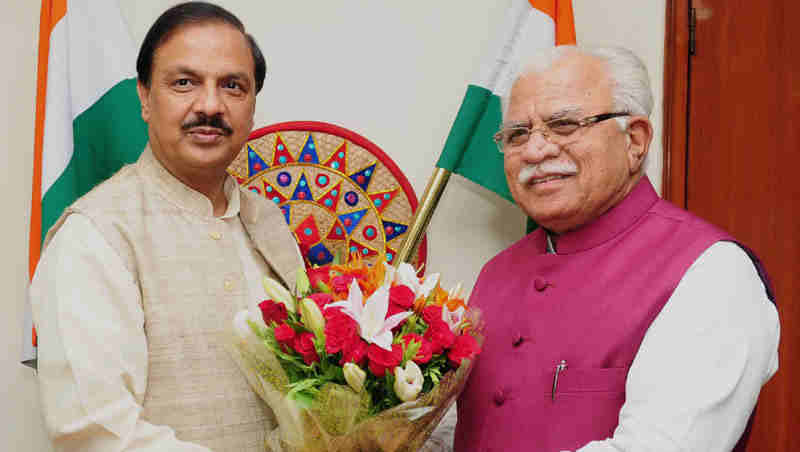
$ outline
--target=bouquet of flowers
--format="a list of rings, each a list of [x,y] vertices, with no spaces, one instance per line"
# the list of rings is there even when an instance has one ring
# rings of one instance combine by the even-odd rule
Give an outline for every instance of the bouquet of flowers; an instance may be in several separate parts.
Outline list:
[[[334,265],[298,271],[296,294],[291,293],[271,278],[265,278],[264,287],[270,299],[258,304],[259,312],[244,309],[234,319],[231,353],[253,388],[275,413],[279,426],[267,435],[267,445],[274,450],[294,451],[416,451],[421,447],[463,388],[482,341],[478,313],[467,306],[458,288],[448,292],[440,287],[438,273],[421,279],[410,265],[402,264],[396,269],[383,263],[369,267],[358,258],[345,265]]]

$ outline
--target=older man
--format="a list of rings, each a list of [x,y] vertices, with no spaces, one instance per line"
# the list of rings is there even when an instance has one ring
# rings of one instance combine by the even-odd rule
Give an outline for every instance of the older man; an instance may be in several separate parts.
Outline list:
[[[264,297],[259,281],[268,274],[292,285],[294,273],[303,263],[279,208],[240,188],[225,170],[243,146],[252,128],[256,94],[263,85],[265,66],[262,54],[237,17],[215,5],[192,1],[171,8],[158,18],[144,39],[137,62],[138,86],[143,118],[149,125],[149,144],[138,161],[126,167],[71,206],[50,232],[30,293],[39,334],[39,376],[44,417],[56,450],[89,452],[126,451],[264,451],[265,432],[274,424],[271,412],[253,392],[225,350],[225,335],[235,312]]]
[[[483,310],[487,326],[486,342],[466,389],[459,400],[455,451],[689,451],[731,451],[742,437],[763,384],[778,370],[779,322],[769,288],[757,259],[726,233],[658,198],[642,169],[653,133],[648,117],[653,106],[646,69],[632,53],[622,49],[585,49],[561,47],[539,56],[514,83],[502,128],[495,138],[504,156],[506,176],[515,201],[542,227],[499,254],[484,266],[470,300]]]

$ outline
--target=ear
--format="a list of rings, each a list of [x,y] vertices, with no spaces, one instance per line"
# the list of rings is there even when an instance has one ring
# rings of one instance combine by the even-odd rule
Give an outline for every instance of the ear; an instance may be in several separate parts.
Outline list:
[[[141,81],[137,81],[137,91],[138,95],[141,105],[141,115],[143,120],[147,123],[149,122],[150,114],[149,88],[143,85]]]
[[[632,174],[638,173],[641,169],[642,164],[649,150],[649,146],[653,136],[653,130],[652,125],[647,117],[641,116],[631,116],[628,121],[628,127],[626,132],[628,136],[628,147],[627,151],[629,163],[629,169]]]

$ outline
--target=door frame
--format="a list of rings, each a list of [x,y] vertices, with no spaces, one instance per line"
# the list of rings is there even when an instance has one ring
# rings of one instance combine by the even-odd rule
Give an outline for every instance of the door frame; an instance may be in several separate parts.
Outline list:
[[[687,180],[686,176],[687,168],[689,130],[688,126],[689,82],[690,78],[689,31],[691,0],[665,0],[666,12],[664,60],[663,110],[663,154],[662,193],[663,198],[683,208],[687,208]]]

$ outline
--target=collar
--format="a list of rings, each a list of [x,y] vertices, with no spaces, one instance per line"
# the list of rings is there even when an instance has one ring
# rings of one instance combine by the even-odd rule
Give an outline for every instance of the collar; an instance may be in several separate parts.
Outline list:
[[[141,174],[149,181],[153,182],[160,194],[173,204],[196,215],[206,217],[213,217],[213,206],[210,200],[203,194],[187,186],[169,172],[153,154],[148,142],[136,165]],[[240,195],[237,182],[227,174],[223,189],[228,202],[226,212],[219,218],[223,219],[233,217],[239,214],[240,208]]]
[[[612,239],[627,230],[637,222],[659,199],[647,176],[643,176],[627,196],[619,203],[597,218],[577,229],[558,236],[556,246],[557,254],[562,255],[575,253],[594,248]],[[531,239],[538,253],[543,254],[547,252],[549,237],[547,231],[539,227],[536,232],[531,234]]]

